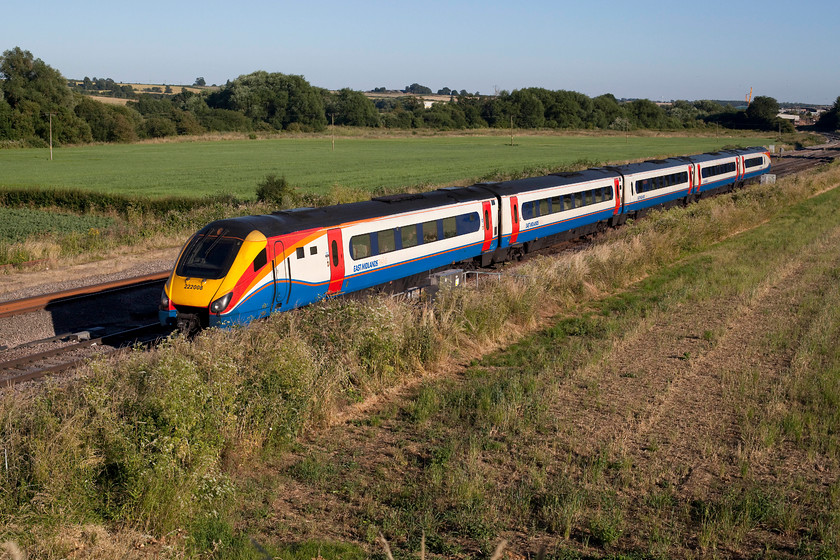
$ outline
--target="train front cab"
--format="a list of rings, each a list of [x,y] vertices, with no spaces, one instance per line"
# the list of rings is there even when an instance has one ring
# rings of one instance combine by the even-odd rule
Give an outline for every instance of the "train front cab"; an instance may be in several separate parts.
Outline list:
[[[200,231],[190,239],[183,250],[162,294],[159,309],[159,321],[165,325],[174,325],[184,332],[193,332],[203,327],[228,325],[247,321],[269,314],[276,300],[275,293],[276,278],[267,249],[267,238],[256,229],[245,236],[233,234],[222,225],[214,223]]]

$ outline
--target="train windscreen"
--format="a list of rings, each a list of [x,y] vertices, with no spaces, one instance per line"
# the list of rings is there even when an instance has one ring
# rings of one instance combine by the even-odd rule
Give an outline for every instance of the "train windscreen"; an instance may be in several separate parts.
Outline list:
[[[177,276],[207,279],[219,279],[225,276],[242,244],[242,239],[226,236],[228,230],[220,228],[219,230],[203,235],[197,235],[191,240],[180,261],[176,270]]]

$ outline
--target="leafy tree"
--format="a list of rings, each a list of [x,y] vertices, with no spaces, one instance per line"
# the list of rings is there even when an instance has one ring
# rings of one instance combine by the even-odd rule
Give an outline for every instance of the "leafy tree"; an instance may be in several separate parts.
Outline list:
[[[588,123],[597,128],[604,129],[611,128],[617,119],[623,118],[626,120],[624,108],[618,102],[613,94],[604,94],[593,99],[592,104],[593,109],[591,114],[588,119]]]
[[[463,112],[467,128],[480,128],[487,127],[488,123],[481,117],[483,103],[480,99],[473,97],[462,97],[464,96],[458,98],[457,103],[458,108]]]
[[[140,95],[136,102],[130,102],[130,105],[134,107],[139,113],[145,117],[150,117],[154,116],[173,119],[173,105],[170,100],[154,97],[148,94]]]
[[[634,126],[642,128],[656,129],[663,128],[665,123],[665,113],[663,109],[655,103],[646,99],[637,99],[628,104],[627,110],[628,116]]]
[[[499,128],[508,128],[510,125],[510,118],[513,113],[513,108],[510,99],[510,95],[507,91],[503,90],[495,97],[490,99],[482,108],[481,117],[490,127]]]
[[[325,101],[326,113],[335,115],[335,123],[341,125],[375,127],[380,126],[380,117],[375,105],[369,98],[362,93],[345,87],[336,94],[327,92]]]
[[[432,89],[426,86],[423,86],[417,83],[414,83],[406,87],[404,91],[407,93],[416,94],[414,95],[432,94]]]
[[[746,116],[748,121],[758,128],[773,129],[780,109],[778,103],[774,98],[766,96],[755,96],[746,110]]]
[[[264,181],[258,184],[256,192],[257,201],[273,204],[282,209],[298,207],[302,203],[302,198],[295,188],[288,184],[285,176],[278,177],[274,174],[270,174],[265,177]]]
[[[545,123],[545,108],[542,102],[536,94],[530,90],[516,90],[511,94],[510,98],[512,114],[515,120],[515,126],[526,128],[537,128],[542,127]]]
[[[178,109],[174,109],[173,114],[173,118],[176,128],[177,134],[182,135],[197,135],[205,132],[204,128],[194,114],[190,112]]]
[[[6,101],[2,95],[0,95],[0,140],[9,140],[13,139],[12,120],[13,112],[11,106]]]
[[[204,77],[197,77],[193,85],[195,86],[202,87],[206,86],[206,82]]]
[[[77,100],[67,85],[67,81],[59,72],[33,56],[31,52],[16,47],[4,52],[0,60],[0,88],[5,102],[11,111],[3,128],[3,134],[11,139],[31,141],[39,140],[43,144],[50,136],[50,121],[52,121],[52,137],[55,144],[82,142],[90,141],[91,137],[90,129],[85,122],[77,117],[73,111]],[[10,113],[3,106],[2,111]]]
[[[162,117],[155,117],[157,116],[145,119],[142,131],[146,137],[155,138],[170,136],[173,136],[177,134],[177,129],[175,124],[172,120]]]
[[[46,110],[56,110],[60,107],[71,108],[73,104],[73,98],[66,81],[59,72],[45,64],[41,59],[35,59],[31,52],[16,48],[4,52],[0,64],[0,76],[3,80],[3,90],[7,101],[13,109],[18,107],[23,101],[31,101],[36,103]]]
[[[592,100],[587,96],[578,92],[561,90],[554,93],[553,97],[554,99],[550,113],[547,112],[547,118],[556,122],[558,127],[565,128],[584,128],[590,122],[594,107]]]
[[[385,127],[399,129],[408,129],[413,127],[414,123],[414,116],[412,112],[408,111],[400,105],[396,105],[393,109],[383,115],[382,120]]]
[[[699,100],[694,102],[695,107],[701,115],[705,116],[724,112],[724,106],[714,101],[708,100]]]
[[[840,97],[839,95],[834,104],[830,110],[822,114],[816,124],[816,129],[824,131],[835,131],[840,129]]]
[[[467,122],[463,112],[460,108],[457,103],[450,102],[448,103],[435,103],[427,110],[423,114],[424,121],[427,126],[439,129],[462,129],[467,127]]]
[[[279,130],[287,128],[294,123],[308,130],[323,130],[327,124],[322,96],[301,76],[259,71],[241,76],[207,98],[207,105],[213,108],[241,111],[256,124],[263,123]]]

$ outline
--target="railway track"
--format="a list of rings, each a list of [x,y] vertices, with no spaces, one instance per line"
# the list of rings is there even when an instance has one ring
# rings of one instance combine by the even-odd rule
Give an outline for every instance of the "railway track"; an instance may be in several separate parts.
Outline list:
[[[840,157],[840,140],[834,139],[830,142],[823,145],[806,148],[791,152],[781,154],[772,158],[772,166],[771,171],[778,176],[782,177],[810,169],[821,165],[828,164]]]
[[[172,330],[163,328],[156,321],[158,295],[167,274],[159,273],[28,298],[0,303],[0,324],[7,337],[17,338],[17,343],[7,345],[5,340],[0,341],[0,386],[7,386],[69,370],[94,356],[141,344],[149,344],[169,334]],[[27,328],[32,334],[26,338]]]
[[[36,348],[39,343],[62,342],[68,344],[44,351],[26,354],[20,357],[0,362],[0,385],[9,386],[42,378],[49,375],[66,371],[74,368],[94,356],[114,353],[126,348],[133,347],[139,344],[151,344],[172,332],[156,324],[151,324],[95,338],[91,338],[80,333],[73,335],[60,336],[22,345],[28,348]]]
[[[114,293],[125,290],[133,290],[147,286],[159,284],[167,279],[169,272],[153,274],[111,282],[81,287],[64,291],[4,302],[0,302],[0,318],[7,317],[44,309],[50,305],[66,303],[88,297],[98,297],[105,294]]]

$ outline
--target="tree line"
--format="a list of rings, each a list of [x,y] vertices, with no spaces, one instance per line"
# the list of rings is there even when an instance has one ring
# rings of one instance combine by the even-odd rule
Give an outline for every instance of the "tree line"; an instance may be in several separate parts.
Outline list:
[[[446,130],[480,128],[571,129],[633,130],[638,129],[684,129],[720,126],[725,127],[793,131],[791,123],[777,119],[778,103],[771,97],[756,97],[745,111],[712,101],[677,101],[664,108],[645,98],[624,102],[607,93],[593,98],[574,91],[525,88],[486,97],[450,90],[451,100],[426,107],[421,99],[412,96],[373,100],[363,93],[346,88],[336,92],[313,86],[301,76],[259,71],[237,77],[215,91],[191,92],[185,89],[172,96],[139,95],[124,106],[104,104],[81,94],[79,90],[109,90],[115,94],[129,96],[129,92],[109,79],[87,79],[72,90],[60,73],[18,46],[0,56],[0,140],[31,146],[45,145],[51,116],[54,144],[97,142],[131,142],[137,139],[220,132],[324,131],[329,124],[345,126]],[[415,90],[422,86],[414,83],[406,89]]]

